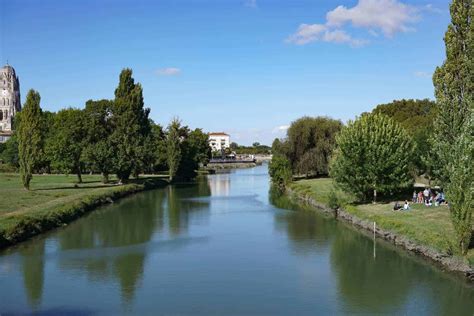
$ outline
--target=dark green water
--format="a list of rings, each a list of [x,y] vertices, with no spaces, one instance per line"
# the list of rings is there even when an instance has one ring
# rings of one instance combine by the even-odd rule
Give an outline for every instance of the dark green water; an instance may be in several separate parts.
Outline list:
[[[136,195],[101,209],[67,227],[0,253],[0,315],[37,312],[42,315],[147,314],[185,315],[190,314],[216,315],[267,314],[381,314],[474,315],[474,288],[461,279],[445,273],[415,257],[398,250],[382,242],[377,242],[375,259],[373,240],[332,219],[298,208],[281,199],[269,202],[269,181],[266,166],[236,171],[229,174],[212,175],[195,185],[175,186]]]

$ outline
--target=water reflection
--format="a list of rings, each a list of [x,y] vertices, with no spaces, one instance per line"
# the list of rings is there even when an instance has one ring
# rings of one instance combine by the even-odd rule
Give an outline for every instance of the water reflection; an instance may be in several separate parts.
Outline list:
[[[57,245],[57,249],[45,256],[45,237],[33,242],[21,245],[18,253],[21,257],[24,286],[29,305],[34,310],[41,305],[44,277],[45,258],[54,261],[63,272],[72,271],[85,275],[91,283],[117,280],[120,285],[122,300],[125,306],[133,301],[136,290],[144,276],[144,267],[147,255],[150,251],[180,247],[195,242],[202,242],[204,238],[190,239],[178,237],[186,232],[189,224],[189,218],[193,212],[205,213],[209,202],[192,200],[186,198],[210,196],[211,190],[206,179],[202,179],[196,183],[184,185],[170,186],[164,189],[137,195],[116,203],[112,210],[108,207],[93,212],[89,216],[70,225],[66,230],[56,233],[50,242]],[[170,238],[177,237],[176,242],[167,239],[167,235]],[[156,233],[157,241],[151,241]]]
[[[272,204],[281,209],[290,209],[293,211],[275,212],[275,226],[279,231],[284,231],[287,235],[294,251],[302,254],[320,252],[328,247],[331,235],[335,228],[336,222],[331,220],[326,220],[312,210],[296,205],[276,190],[272,189],[270,192],[270,200]]]
[[[136,195],[96,211],[67,227],[0,254],[0,311],[53,313],[151,314],[158,311],[163,314],[336,314],[348,313],[369,314],[434,314],[471,315],[474,310],[474,292],[472,287],[405,253],[383,243],[377,242],[377,258],[373,258],[373,240],[328,216],[296,206],[287,199],[268,191],[269,181],[264,167],[211,176],[193,184],[182,184]]]
[[[39,240],[33,247],[23,248],[20,251],[22,258],[22,263],[23,281],[27,299],[29,304],[33,309],[37,309],[41,302],[44,282],[44,261],[43,257],[44,253],[44,240]]]
[[[295,211],[275,213],[275,225],[279,231],[284,231],[288,236],[293,251],[300,256],[329,251],[332,271],[337,284],[337,294],[341,301],[341,311],[345,313],[380,314],[407,314],[411,310],[418,310],[428,314],[439,313],[445,315],[471,315],[474,310],[474,292],[471,286],[454,276],[447,275],[428,263],[389,244],[379,240],[375,242],[372,238],[349,228],[345,223],[338,222],[330,216],[323,216],[308,208],[295,204],[272,187],[269,193],[270,202],[280,209],[290,209]],[[374,257],[374,247],[378,249]]]

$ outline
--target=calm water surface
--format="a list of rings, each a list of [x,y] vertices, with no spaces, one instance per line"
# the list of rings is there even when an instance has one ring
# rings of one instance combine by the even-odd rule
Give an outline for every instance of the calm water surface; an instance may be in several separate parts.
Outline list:
[[[281,199],[270,199],[269,182],[266,165],[256,168],[209,176],[196,184],[175,186],[139,194],[101,209],[67,227],[0,253],[0,315],[38,313],[44,315],[73,313],[77,315],[112,314],[216,314],[220,315],[261,314],[339,314],[348,313],[371,314],[415,314],[474,315],[474,288],[461,280],[379,241],[375,245],[375,259],[373,240],[332,219],[296,207]]]

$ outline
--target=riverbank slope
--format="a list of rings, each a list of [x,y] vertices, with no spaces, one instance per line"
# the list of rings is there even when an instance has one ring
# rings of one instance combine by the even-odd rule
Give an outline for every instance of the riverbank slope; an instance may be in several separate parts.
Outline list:
[[[82,184],[76,184],[76,177],[72,175],[35,175],[31,183],[31,191],[26,191],[22,186],[19,174],[11,173],[0,173],[0,190],[1,194],[0,205],[0,249],[10,246],[52,229],[65,225],[82,216],[88,212],[101,205],[112,202],[122,197],[138,192],[167,185],[167,181],[163,177],[151,176],[143,177],[124,185],[117,185],[114,180],[107,184],[102,184],[98,175],[84,175]]]
[[[302,180],[291,183],[288,188],[288,194],[292,199],[302,201],[324,212],[336,213],[333,209],[329,208],[331,191],[335,192],[340,206],[337,212],[338,218],[350,223],[360,228],[373,232],[373,223],[376,222],[376,235],[408,250],[417,253],[438,263],[448,270],[463,273],[469,280],[474,281],[474,249],[470,250],[465,259],[452,255],[452,242],[448,237],[453,235],[453,230],[449,216],[449,210],[444,206],[427,208],[423,205],[413,205],[410,211],[401,211],[393,212],[392,203],[362,204],[353,204],[353,198],[335,188],[331,179],[325,178],[321,179]]]

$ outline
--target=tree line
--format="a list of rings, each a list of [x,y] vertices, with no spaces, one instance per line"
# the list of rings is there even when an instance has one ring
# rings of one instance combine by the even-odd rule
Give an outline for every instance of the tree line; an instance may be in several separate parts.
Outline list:
[[[170,179],[190,180],[195,177],[200,164],[206,164],[210,157],[210,148],[208,144],[208,135],[198,128],[192,130],[176,118],[165,129],[149,119],[150,109],[144,106],[143,90],[140,84],[135,82],[131,69],[125,69],[120,73],[119,83],[115,91],[115,100],[88,100],[84,109],[70,108],[63,109],[55,113],[41,110],[40,95],[35,89],[28,92],[22,111],[15,116],[15,131],[12,137],[4,144],[0,157],[2,161],[19,168],[24,187],[28,190],[33,173],[58,172],[77,175],[78,182],[82,182],[82,174],[86,172],[101,173],[105,184],[109,180],[109,176],[115,174],[120,183],[125,183],[132,177],[137,177],[141,173],[152,173],[168,170]]]
[[[463,254],[467,253],[472,234],[472,215],[474,207],[474,29],[473,21],[474,4],[470,1],[454,0],[450,7],[452,21],[445,35],[446,59],[442,65],[436,69],[433,78],[436,102],[428,100],[401,100],[377,106],[371,113],[364,113],[344,126],[339,121],[324,117],[304,117],[292,123],[285,139],[276,139],[271,146],[274,156],[269,168],[273,182],[282,188],[296,176],[331,176],[340,188],[355,195],[362,202],[380,194],[390,195],[412,187],[415,177],[422,174],[435,181],[444,188],[449,205],[450,215],[456,234],[456,248]]]

